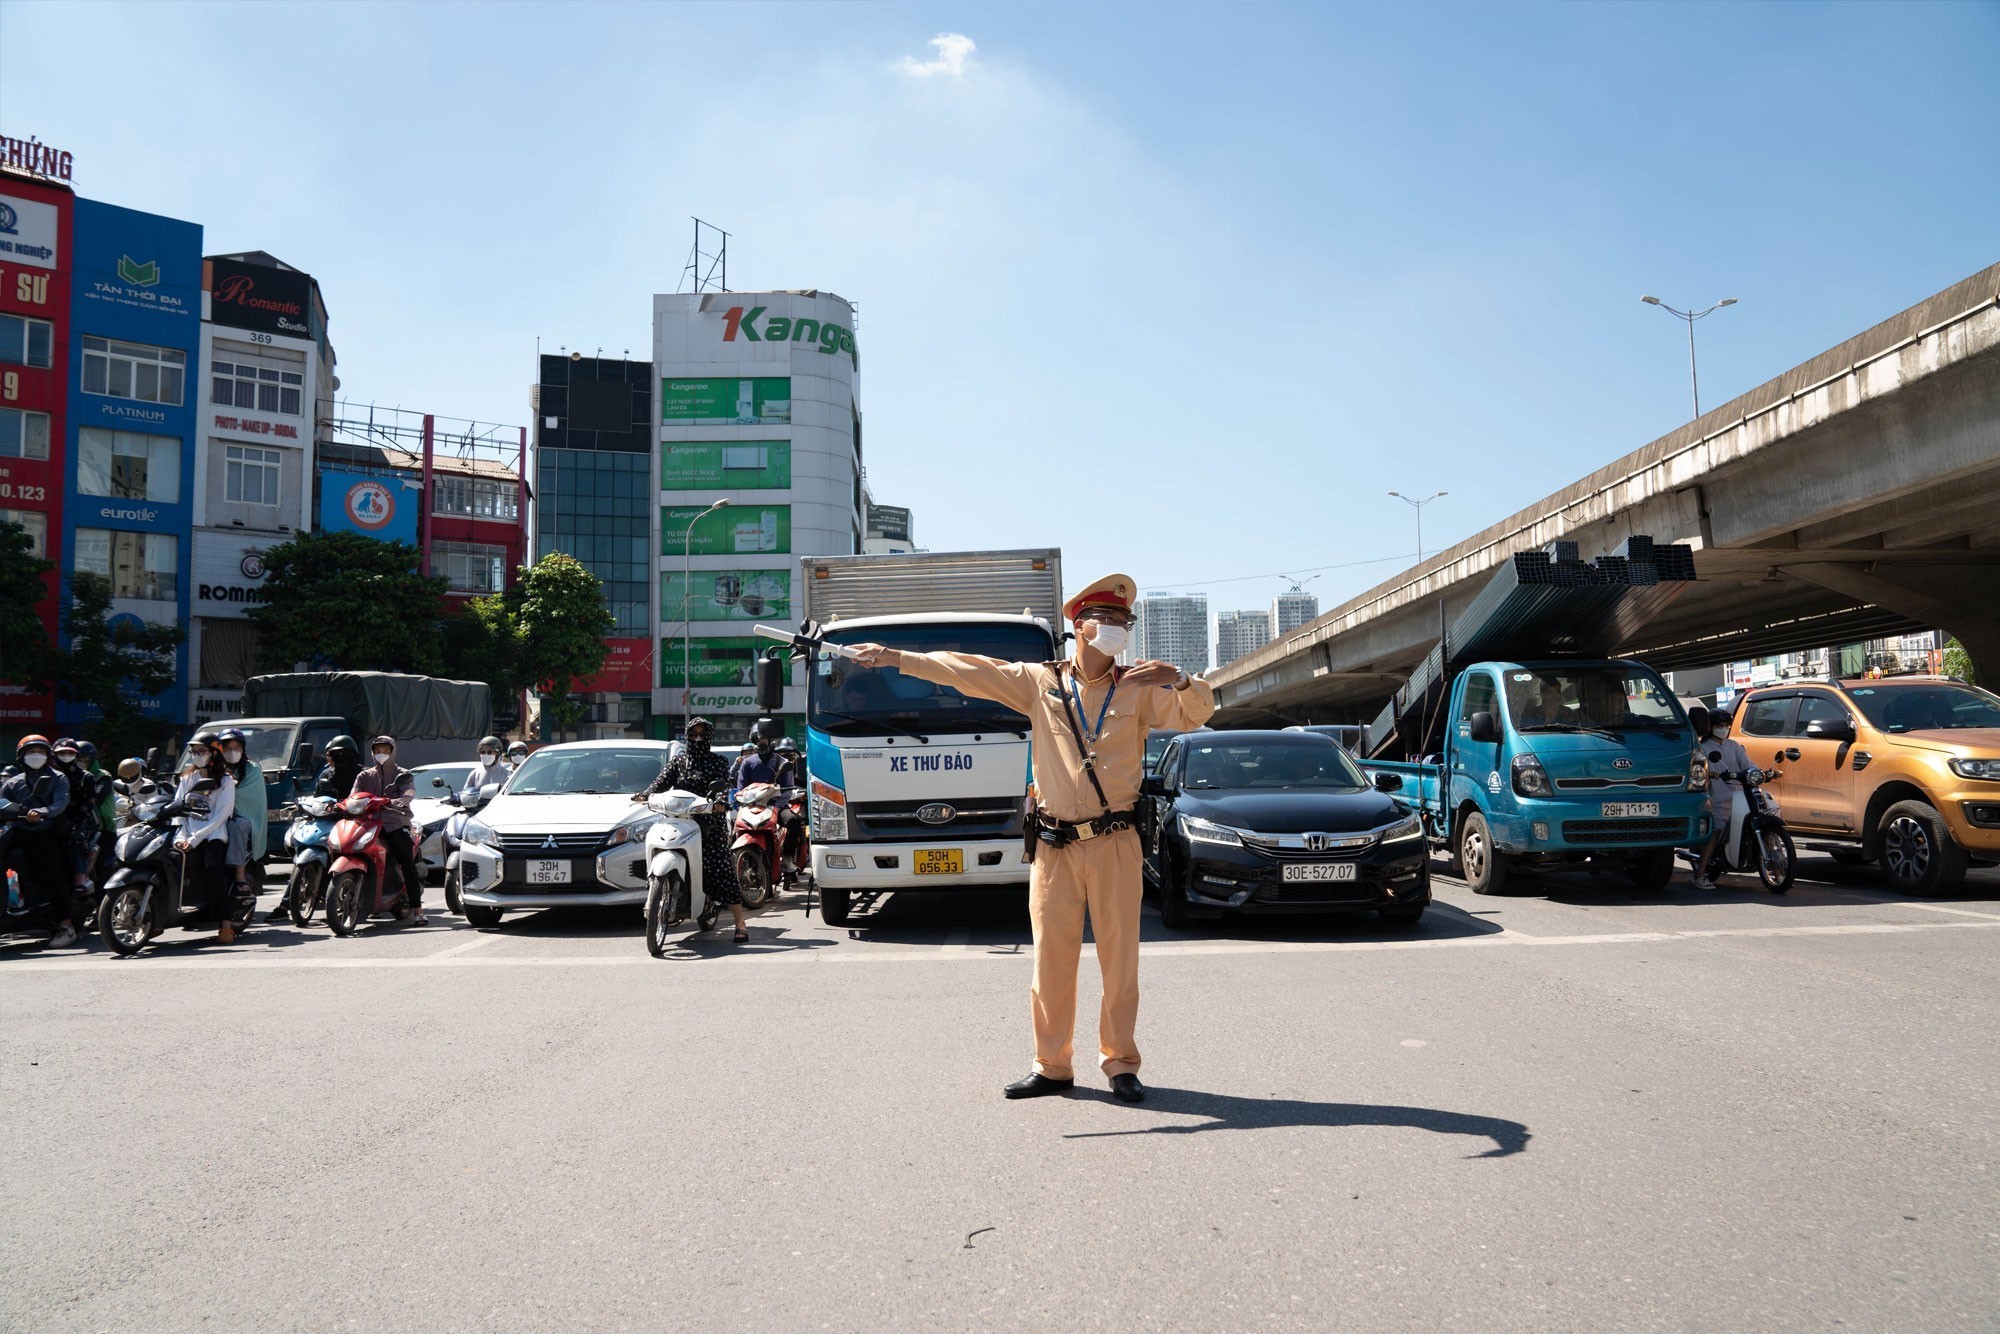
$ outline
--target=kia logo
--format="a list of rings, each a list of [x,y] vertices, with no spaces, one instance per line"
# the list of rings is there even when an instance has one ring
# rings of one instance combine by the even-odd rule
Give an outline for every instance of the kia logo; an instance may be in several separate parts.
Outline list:
[[[953,806],[943,803],[931,803],[918,808],[916,815],[921,822],[932,825],[942,825],[950,822],[956,818],[957,812]]]
[[[1632,761],[1627,758],[1617,758],[1612,761],[1612,767],[1621,770],[1629,770],[1632,766]]]

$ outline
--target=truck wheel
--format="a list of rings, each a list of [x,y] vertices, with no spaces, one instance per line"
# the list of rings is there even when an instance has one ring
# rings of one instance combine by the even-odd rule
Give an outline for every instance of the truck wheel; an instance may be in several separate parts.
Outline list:
[[[1495,848],[1486,818],[1478,811],[1468,813],[1461,824],[1455,846],[1461,873],[1466,883],[1476,894],[1492,895],[1503,893],[1507,885],[1509,865],[1504,856]]]
[[[850,922],[850,892],[844,887],[819,886],[819,895],[822,920],[829,925],[844,926]]]
[[[502,913],[500,909],[475,905],[465,905],[464,914],[469,925],[479,929],[496,929],[501,925]]]
[[[1637,854],[1631,864],[1630,875],[1634,888],[1643,894],[1659,893],[1670,884],[1676,868],[1675,849],[1662,847]]]
[[[1969,863],[1969,856],[1952,839],[1939,813],[1928,802],[1909,800],[1890,805],[1879,825],[1880,864],[1891,886],[1904,894],[1922,896],[1952,893],[1961,888]]]

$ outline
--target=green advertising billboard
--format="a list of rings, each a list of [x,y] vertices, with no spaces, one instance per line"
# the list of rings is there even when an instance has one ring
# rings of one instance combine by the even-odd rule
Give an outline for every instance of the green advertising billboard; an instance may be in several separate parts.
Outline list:
[[[668,422],[742,424],[788,424],[791,419],[791,388],[789,376],[760,378],[690,379],[663,378],[661,392],[662,420]]]
[[[753,636],[716,638],[695,638],[685,646],[694,687],[741,687],[755,690],[754,663],[763,646],[771,642]],[[683,684],[684,643],[678,636],[661,639],[659,654],[661,688],[680,688]]]
[[[789,441],[751,442],[669,442],[662,444],[661,490],[782,489],[791,486],[791,446]]]
[[[791,620],[791,570],[756,570],[699,570],[686,577],[679,571],[661,573],[661,616],[663,621],[682,621],[684,601],[689,613],[686,619],[697,621]]]
[[[715,555],[789,553],[791,535],[789,506],[730,506],[705,513],[702,506],[662,507],[662,555],[700,554]],[[691,546],[687,530],[693,520]]]

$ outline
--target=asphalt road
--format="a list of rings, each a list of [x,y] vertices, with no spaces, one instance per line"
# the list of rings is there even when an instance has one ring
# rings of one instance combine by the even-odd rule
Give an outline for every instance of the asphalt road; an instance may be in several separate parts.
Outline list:
[[[1071,1097],[1009,1104],[998,1087],[1028,1068],[1026,921],[1020,895],[886,901],[866,929],[828,929],[792,899],[756,918],[750,946],[693,938],[670,960],[647,958],[635,914],[543,913],[482,934],[447,916],[428,931],[378,926],[353,941],[270,927],[228,948],[178,932],[130,962],[89,951],[0,950],[0,1121],[10,1132],[0,1187],[0,1327],[25,1330],[1044,1327],[1512,1330],[2000,1330],[1999,872],[1952,900],[1904,901],[1821,859],[1806,859],[1807,881],[1786,898],[1676,886],[1654,897],[1572,880],[1487,899],[1440,880],[1440,903],[1415,931],[1354,919],[1292,919],[1168,934],[1148,912],[1141,1036],[1152,1097],[1137,1109],[1110,1100],[1092,1071]],[[1096,991],[1087,954],[1082,1049],[1092,1049]]]

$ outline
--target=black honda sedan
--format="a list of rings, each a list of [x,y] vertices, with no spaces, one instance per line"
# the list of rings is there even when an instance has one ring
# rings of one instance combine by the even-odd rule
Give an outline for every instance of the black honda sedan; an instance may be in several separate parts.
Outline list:
[[[1431,902],[1428,846],[1419,820],[1370,784],[1341,746],[1322,734],[1280,731],[1190,733],[1172,740],[1145,781],[1139,821],[1147,852],[1146,877],[1158,890],[1162,921],[1179,928],[1196,916],[1215,917],[1227,912],[1322,912],[1335,909],[1373,909],[1390,923],[1415,924]]]

